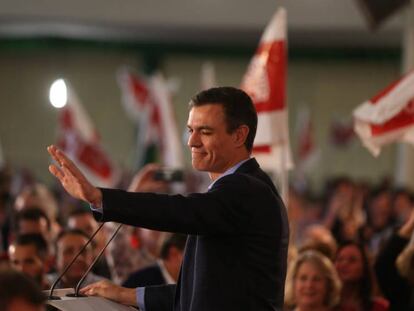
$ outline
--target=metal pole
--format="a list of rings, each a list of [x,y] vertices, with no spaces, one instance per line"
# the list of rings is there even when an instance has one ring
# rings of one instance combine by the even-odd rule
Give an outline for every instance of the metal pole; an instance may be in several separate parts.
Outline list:
[[[404,186],[414,190],[414,147],[407,144],[400,143],[397,148],[397,160],[395,174],[395,181],[397,185]],[[410,70],[414,69],[414,0],[411,0],[411,4],[406,8],[403,33],[402,72],[406,73]]]

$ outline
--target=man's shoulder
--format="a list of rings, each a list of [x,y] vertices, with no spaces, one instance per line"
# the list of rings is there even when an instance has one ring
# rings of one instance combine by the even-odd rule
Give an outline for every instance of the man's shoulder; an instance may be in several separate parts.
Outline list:
[[[241,193],[261,193],[274,194],[278,195],[278,193],[270,178],[266,178],[260,175],[246,172],[237,172],[223,177],[215,183],[212,190],[227,189]]]

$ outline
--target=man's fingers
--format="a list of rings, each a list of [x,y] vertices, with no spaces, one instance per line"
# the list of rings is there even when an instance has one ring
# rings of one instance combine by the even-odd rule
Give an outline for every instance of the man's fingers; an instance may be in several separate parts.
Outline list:
[[[82,178],[83,176],[81,172],[71,160],[66,156],[64,152],[63,152],[55,146],[51,144],[47,149],[49,153],[52,157],[59,165],[66,175],[69,172],[71,176],[72,176],[78,179]]]
[[[99,281],[98,283],[94,283],[84,287],[80,289],[80,293],[89,296],[93,296],[98,294],[98,291],[95,289],[100,287]]]
[[[59,163],[60,166],[66,166],[70,168],[71,170],[74,166],[75,167],[72,161],[59,149],[56,146],[52,145],[47,148],[47,149],[49,153],[55,161]]]
[[[51,174],[52,174],[62,182],[64,177],[64,175],[60,169],[59,169],[54,165],[49,165],[49,170]]]
[[[49,154],[50,154],[54,161],[55,160],[61,167],[61,162],[56,152],[57,150],[57,148],[53,145],[52,145],[48,147],[47,146],[47,150]]]

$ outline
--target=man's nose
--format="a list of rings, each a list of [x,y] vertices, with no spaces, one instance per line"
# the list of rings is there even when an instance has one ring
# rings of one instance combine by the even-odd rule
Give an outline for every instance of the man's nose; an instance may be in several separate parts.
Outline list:
[[[189,134],[188,141],[187,145],[191,148],[192,147],[196,147],[200,146],[200,142],[199,135],[195,132]]]
[[[26,269],[25,268],[23,264],[16,264],[15,266],[14,264],[14,269],[15,269],[20,272],[25,272]]]

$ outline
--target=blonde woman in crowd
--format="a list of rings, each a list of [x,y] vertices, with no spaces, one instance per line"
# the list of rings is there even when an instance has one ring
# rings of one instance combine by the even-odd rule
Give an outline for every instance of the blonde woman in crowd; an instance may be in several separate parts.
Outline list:
[[[296,259],[289,268],[286,285],[285,302],[286,310],[303,311],[326,311],[333,310],[333,308],[339,301],[341,284],[332,262],[325,256],[318,252],[313,250],[308,250],[299,254]]]

